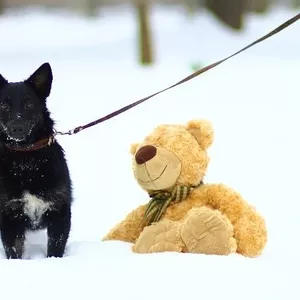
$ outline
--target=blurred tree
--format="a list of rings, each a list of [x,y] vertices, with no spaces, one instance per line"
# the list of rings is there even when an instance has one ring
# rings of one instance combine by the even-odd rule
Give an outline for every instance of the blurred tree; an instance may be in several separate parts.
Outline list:
[[[225,24],[231,28],[238,30],[243,29],[244,25],[244,15],[247,10],[247,0],[206,0],[205,5],[215,16]]]
[[[248,0],[248,6],[250,11],[252,11],[256,13],[266,13],[269,8],[270,4],[270,0]]]
[[[85,11],[88,16],[92,16],[93,17],[97,15],[98,1],[99,0],[86,0],[85,7]]]
[[[69,6],[72,10],[78,11],[82,14],[92,17],[97,15],[97,9],[99,4],[99,0],[66,0]]]
[[[149,0],[135,0],[135,4],[138,24],[139,38],[138,37],[139,45],[139,59],[141,64],[144,65],[148,65],[153,63],[153,55],[151,31],[150,21],[149,8]]]
[[[293,7],[295,8],[299,8],[300,6],[300,0],[293,0],[292,3]]]
[[[0,0],[0,14],[3,14],[5,6],[5,2],[4,4],[5,1],[4,0]]]
[[[199,0],[185,0],[184,3],[185,8],[188,14],[188,15],[192,16],[196,13],[199,8],[200,5]]]

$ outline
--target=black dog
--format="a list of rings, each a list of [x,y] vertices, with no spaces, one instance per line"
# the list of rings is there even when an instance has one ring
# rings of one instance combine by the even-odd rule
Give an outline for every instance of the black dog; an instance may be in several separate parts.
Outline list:
[[[1,237],[7,259],[22,259],[26,231],[31,230],[47,229],[48,240],[47,251],[47,257],[63,257],[69,236],[71,221],[72,185],[67,164],[62,147],[53,139],[54,124],[46,105],[46,100],[50,93],[53,79],[50,65],[46,63],[38,68],[29,78],[22,82],[11,83],[0,75],[0,213],[0,223]]]

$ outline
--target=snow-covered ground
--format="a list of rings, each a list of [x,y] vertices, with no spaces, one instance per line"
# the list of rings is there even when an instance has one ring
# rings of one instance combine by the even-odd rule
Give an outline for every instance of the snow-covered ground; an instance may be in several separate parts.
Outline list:
[[[25,259],[21,261],[8,261],[0,248],[0,287],[1,299],[73,299],[77,297],[88,299],[216,299],[300,299],[298,284],[300,261],[300,197],[299,193],[300,147],[299,89],[300,55],[299,22],[281,33],[196,79],[104,123],[76,135],[59,137],[59,141],[65,148],[74,184],[75,203],[73,209],[72,230],[65,259],[45,259],[46,238],[44,232],[29,235]],[[276,10],[266,18],[250,16],[244,33],[234,33],[222,27],[212,16],[201,13],[190,20],[180,9],[169,10],[162,8],[153,9],[152,18],[154,29],[156,66],[143,69],[136,62],[136,33],[135,20],[131,9],[125,7],[116,11],[102,10],[98,19],[88,20],[60,12],[46,13],[38,9],[16,14],[10,13],[0,19],[0,72],[10,80],[23,80],[45,61],[50,61],[54,74],[53,91],[48,103],[59,130],[67,130],[91,121],[176,81],[189,74],[193,63],[207,64],[226,56],[274,28],[297,12]],[[121,242],[101,242],[102,237],[133,208],[147,201],[147,195],[139,189],[132,176],[129,149],[131,143],[141,140],[153,127],[162,122],[184,122],[194,118],[207,118],[213,122],[216,130],[216,140],[210,151],[211,161],[206,182],[222,182],[235,188],[265,216],[269,232],[269,242],[262,256],[256,259],[247,259],[238,255],[226,257],[180,254],[133,255],[129,245]]]

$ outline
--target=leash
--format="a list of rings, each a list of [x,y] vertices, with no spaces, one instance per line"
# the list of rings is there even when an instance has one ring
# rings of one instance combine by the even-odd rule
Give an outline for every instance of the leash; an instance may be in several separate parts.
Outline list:
[[[146,101],[158,95],[176,87],[192,79],[209,70],[214,68],[222,63],[239,54],[259,43],[269,38],[278,33],[284,29],[288,27],[300,19],[300,12],[298,14],[282,24],[267,34],[248,45],[240,50],[229,56],[216,62],[209,65],[193,73],[176,83],[155,93],[138,100],[111,113],[107,115],[96,120],[81,126],[76,127],[75,129],[64,132],[55,131],[55,135],[72,135],[77,133],[83,130],[91,127],[108,120]]]

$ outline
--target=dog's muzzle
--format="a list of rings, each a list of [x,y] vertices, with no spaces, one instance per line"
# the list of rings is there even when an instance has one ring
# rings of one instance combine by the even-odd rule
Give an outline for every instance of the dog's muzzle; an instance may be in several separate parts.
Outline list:
[[[7,125],[7,134],[10,138],[18,140],[22,140],[23,139],[28,135],[29,131],[29,129],[27,125],[23,123],[19,122],[12,122],[8,124]]]

